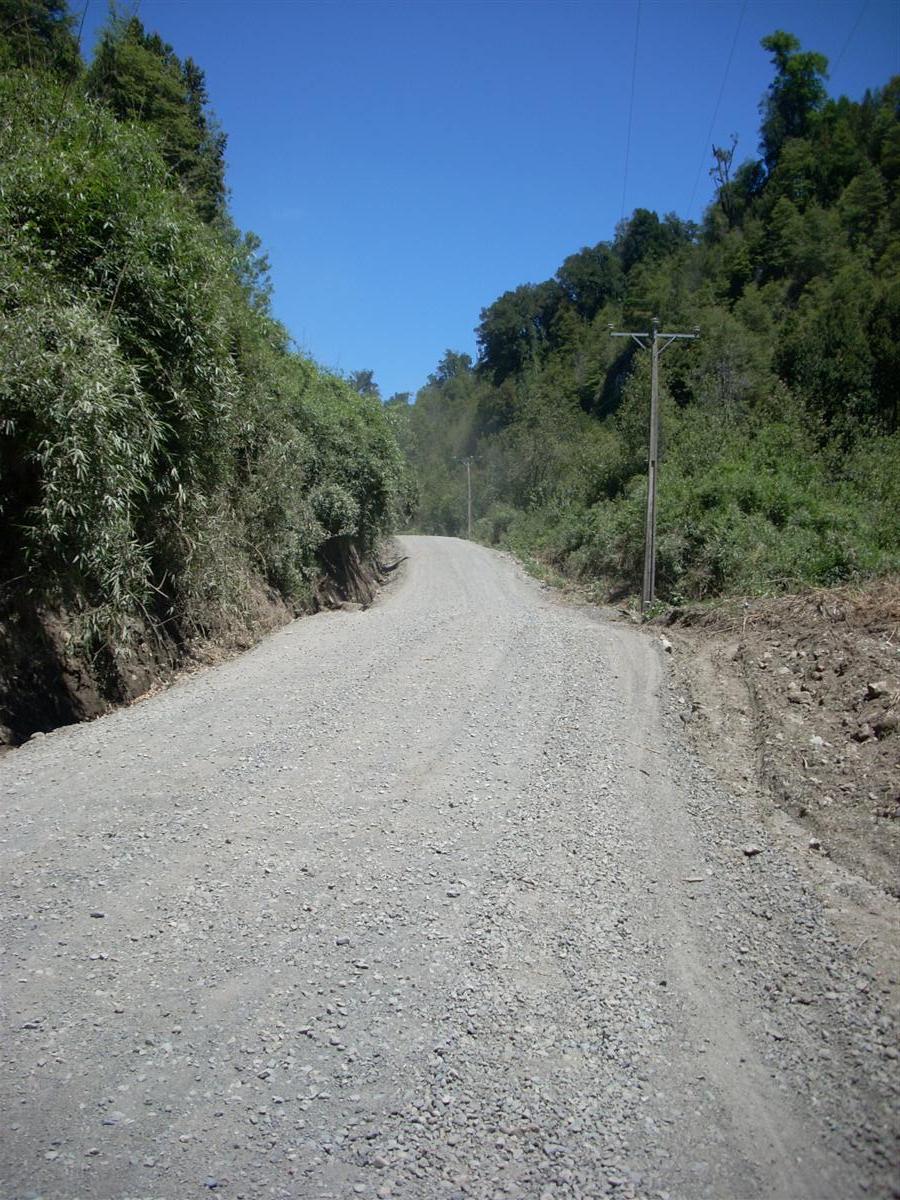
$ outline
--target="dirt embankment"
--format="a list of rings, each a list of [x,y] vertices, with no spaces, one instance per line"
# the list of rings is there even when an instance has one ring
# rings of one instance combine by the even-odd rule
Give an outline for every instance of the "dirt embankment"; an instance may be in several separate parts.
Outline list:
[[[665,636],[672,644],[676,677],[687,692],[684,716],[699,748],[737,792],[763,784],[778,807],[806,829],[810,852],[833,859],[896,898],[900,893],[900,582],[885,581],[866,589],[837,589],[765,600],[729,601],[715,607],[677,610],[665,618]]]
[[[25,741],[34,734],[92,718],[153,691],[182,670],[219,661],[247,648],[303,612],[350,604],[366,607],[372,600],[387,567],[363,559],[349,539],[339,537],[322,549],[322,571],[308,608],[295,608],[259,579],[248,584],[244,610],[238,617],[213,614],[203,630],[188,633],[173,622],[134,621],[126,647],[106,645],[88,654],[74,636],[75,616],[66,610],[38,605],[25,594],[0,595],[0,751]]]

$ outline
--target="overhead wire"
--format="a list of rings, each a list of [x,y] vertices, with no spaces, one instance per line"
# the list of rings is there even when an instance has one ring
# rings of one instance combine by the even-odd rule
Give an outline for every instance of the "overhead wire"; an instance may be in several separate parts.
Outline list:
[[[641,0],[637,0],[632,69],[631,87],[624,167],[620,220],[624,220],[630,154],[635,91],[641,9]]]
[[[81,51],[81,47],[83,31],[87,12],[89,5],[89,0],[85,0],[84,6],[82,10],[76,41],[77,49],[80,54]]]
[[[830,75],[833,76],[836,71],[856,32],[869,5],[869,0],[863,0],[855,21],[848,34],[841,49],[830,70]]]
[[[65,83],[63,88],[58,112],[52,128],[54,134],[61,121],[65,105],[74,76],[71,76]],[[76,41],[76,51],[80,57],[83,31],[87,12],[89,6],[90,0],[86,0],[82,11]]]
[[[711,146],[713,133],[729,75],[731,66],[749,0],[743,0],[740,10],[725,69],[704,145],[687,210],[688,219],[692,212],[704,165],[707,161],[707,147]]]

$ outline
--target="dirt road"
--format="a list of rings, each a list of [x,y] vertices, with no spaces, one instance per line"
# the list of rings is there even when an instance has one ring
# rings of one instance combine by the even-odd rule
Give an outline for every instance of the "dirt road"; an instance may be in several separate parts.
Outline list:
[[[504,557],[457,540],[405,538],[406,572],[369,611],[327,613],[294,623],[241,658],[194,676],[128,710],[30,742],[0,763],[4,800],[5,1038],[2,1195],[12,1198],[356,1197],[642,1197],[811,1200],[896,1194],[897,1038],[880,986],[866,970],[864,948],[844,946],[827,912],[750,804],[727,797],[685,749],[665,686],[663,656],[652,639],[560,604]]]

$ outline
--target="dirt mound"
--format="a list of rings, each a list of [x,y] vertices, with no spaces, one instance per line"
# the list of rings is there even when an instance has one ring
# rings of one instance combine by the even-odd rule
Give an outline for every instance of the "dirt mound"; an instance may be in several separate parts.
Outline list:
[[[895,897],[900,893],[900,581],[888,580],[864,589],[843,588],[763,600],[725,602],[715,607],[677,610],[665,617],[676,652],[676,674],[691,697],[683,717],[733,787],[764,783],[778,806],[808,828],[810,850],[828,855]]]

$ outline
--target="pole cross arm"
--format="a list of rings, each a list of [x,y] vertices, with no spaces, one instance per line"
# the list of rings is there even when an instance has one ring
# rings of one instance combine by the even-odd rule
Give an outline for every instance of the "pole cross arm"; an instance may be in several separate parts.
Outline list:
[[[648,343],[642,340],[651,336],[649,332],[622,332],[610,330],[610,337],[619,337],[630,338],[634,340],[641,349],[649,349]]]
[[[695,340],[699,337],[699,333],[667,333],[659,335],[661,343],[658,349],[658,353],[662,354],[671,344],[677,340]]]

